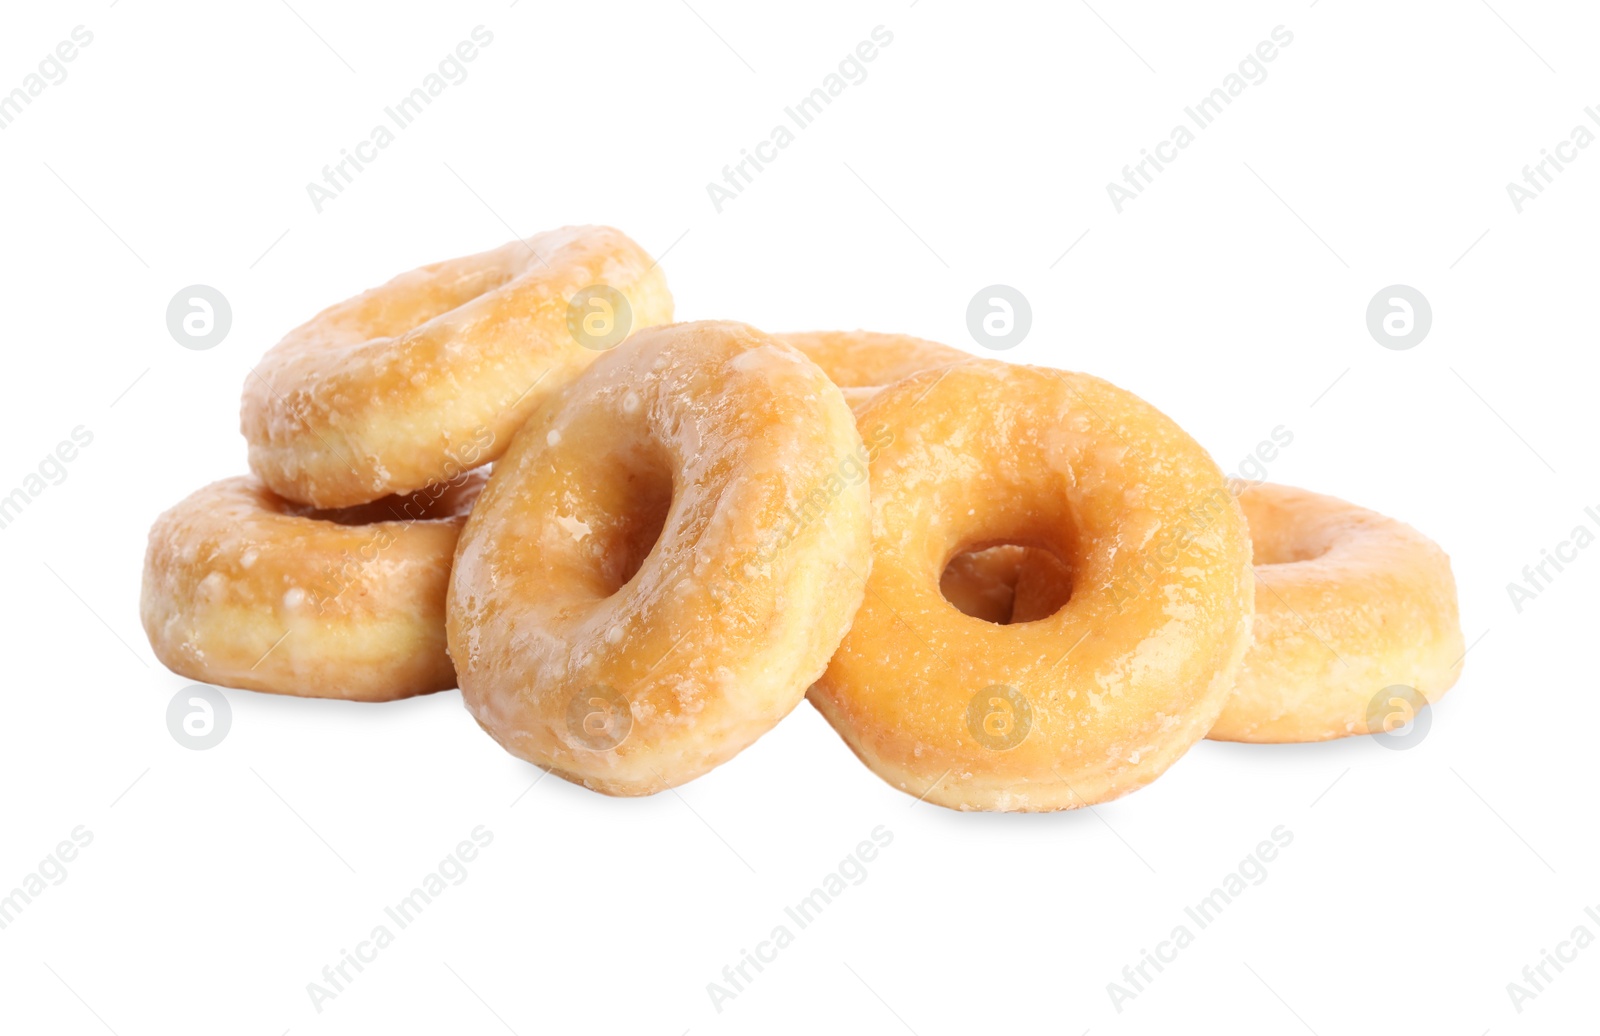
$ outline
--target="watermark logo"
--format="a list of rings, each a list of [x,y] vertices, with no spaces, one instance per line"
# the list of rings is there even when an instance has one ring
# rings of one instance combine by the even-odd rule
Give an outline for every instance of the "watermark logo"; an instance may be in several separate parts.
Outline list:
[[[862,40],[837,63],[836,71],[828,72],[817,87],[794,103],[784,108],[784,119],[772,127],[766,138],[742,150],[738,161],[722,166],[722,182],[707,181],[706,192],[715,212],[720,215],[728,204],[743,194],[761,172],[777,161],[783,151],[797,141],[799,133],[809,128],[834,101],[853,86],[859,87],[868,77],[867,64],[874,61],[894,40],[894,34],[881,23],[871,30],[870,38]]]
[[[1366,714],[1367,733],[1380,745],[1391,750],[1406,750],[1416,746],[1425,738],[1431,726],[1431,713],[1426,707],[1428,703],[1425,697],[1412,686],[1397,684],[1384,688],[1370,700]]]
[[[306,989],[311,1006],[320,1015],[329,1003],[339,997],[396,940],[398,933],[413,925],[449,887],[462,885],[472,872],[470,866],[494,840],[495,832],[480,824],[473,828],[468,839],[463,839],[402,898],[383,908],[383,920],[373,926],[365,938],[355,942],[353,948],[341,948],[335,962],[325,965],[317,979],[307,983]]]
[[[1550,148],[1541,148],[1541,160],[1522,166],[1523,184],[1508,180],[1506,191],[1516,213],[1520,215],[1525,211],[1526,204],[1540,197],[1570,163],[1575,162],[1596,139],[1595,131],[1581,123],[1573,127],[1567,140],[1558,141]],[[1584,113],[1595,125],[1600,125],[1600,112],[1593,106],[1584,108]]]
[[[7,492],[0,487],[0,530],[10,527],[31,504],[32,500],[43,494],[49,487],[62,484],[67,478],[69,473],[67,465],[76,459],[80,451],[92,443],[94,438],[92,431],[83,425],[78,425],[70,432],[70,440],[61,440],[54,451],[45,455],[37,466],[36,470],[27,474],[19,486]]]
[[[1028,336],[1032,321],[1031,306],[1021,291],[1009,285],[995,284],[982,289],[973,296],[967,308],[966,315],[968,329],[974,341],[983,348],[998,351],[1010,349],[1020,344]]]
[[[1177,962],[1182,952],[1194,944],[1199,935],[1217,921],[1224,911],[1251,888],[1264,884],[1270,876],[1269,867],[1294,840],[1294,832],[1280,824],[1228,873],[1202,898],[1184,907],[1182,919],[1170,929],[1166,937],[1155,942],[1153,947],[1141,946],[1136,959],[1125,966],[1118,977],[1106,984],[1108,996],[1117,1014],[1123,1013],[1127,1005],[1146,992],[1167,968]]]
[[[992,751],[1007,751],[1022,743],[1031,729],[1032,711],[1030,702],[1017,688],[1006,685],[996,684],[985,688],[972,697],[967,708],[966,719],[968,730],[979,744]]]
[[[1160,529],[1139,553],[1131,555],[1129,564],[1119,569],[1105,589],[1120,612],[1128,600],[1149,590],[1158,584],[1163,575],[1192,544],[1209,534],[1219,519],[1236,505],[1233,499],[1248,487],[1247,482],[1235,481],[1226,486],[1213,489],[1170,524]]]
[[[1385,348],[1398,351],[1408,350],[1420,344],[1430,331],[1432,321],[1431,306],[1423,294],[1413,287],[1398,284],[1386,287],[1373,296],[1366,310],[1366,319],[1369,332],[1377,343]]]
[[[573,339],[583,347],[598,351],[609,350],[624,340],[630,331],[632,319],[631,305],[623,293],[609,285],[597,284],[582,289],[571,298],[567,310],[567,327]]]
[[[781,953],[795,942],[798,934],[817,921],[826,909],[851,887],[863,884],[870,875],[869,865],[894,841],[895,834],[882,824],[872,828],[869,839],[862,839],[807,895],[783,907],[783,919],[770,929],[766,937],[755,942],[753,948],[742,947],[735,961],[725,966],[718,977],[706,985],[708,996],[717,1015],[748,989],[767,967],[776,963]]]
[[[863,446],[840,460],[824,479],[820,479],[798,502],[785,508],[782,522],[768,528],[759,546],[739,553],[725,566],[724,578],[711,585],[710,596],[719,612],[740,600],[756,579],[763,578],[769,571],[769,567],[813,522],[825,519],[834,503],[847,488],[859,485],[868,479],[869,465],[895,439],[889,428],[881,423],[874,428],[861,428]]]
[[[1294,433],[1284,425],[1280,424],[1271,429],[1270,438],[1259,441],[1254,451],[1244,456],[1236,467],[1235,473],[1228,476],[1229,491],[1236,497],[1249,489],[1264,483],[1269,473],[1268,465],[1274,462],[1282,451],[1294,442]]]
[[[342,550],[336,562],[324,561],[321,574],[307,590],[321,615],[328,610],[352,587],[359,585],[382,554],[399,541],[402,529],[429,519],[430,509],[445,494],[464,485],[496,439],[494,433],[484,425],[471,432],[473,439],[444,448],[445,460],[440,472],[441,477],[405,497],[397,510],[392,504],[389,509],[392,519],[369,526],[372,537],[355,551]],[[303,420],[301,408],[292,402],[290,408],[297,418]]]
[[[71,31],[68,38],[62,40],[38,62],[36,71],[27,73],[20,85],[7,92],[0,92],[0,131],[8,128],[37,97],[43,94],[48,87],[61,85],[69,77],[66,65],[78,57],[82,48],[87,48],[94,40],[94,34],[83,25],[77,25]]]
[[[219,689],[201,684],[192,684],[179,690],[169,702],[166,712],[167,726],[174,740],[190,750],[207,750],[223,742],[231,727],[231,705]]]
[[[322,182],[308,181],[304,187],[315,212],[320,215],[328,204],[342,195],[360,173],[373,163],[398,139],[397,134],[409,128],[432,103],[449,89],[464,84],[468,77],[467,63],[473,62],[494,41],[494,34],[482,24],[471,29],[470,38],[459,41],[409,93],[382,109],[385,120],[374,125],[365,138],[342,150],[339,159],[322,167]]]
[[[200,351],[211,349],[223,341],[231,328],[232,317],[230,304],[222,292],[212,286],[197,284],[182,289],[173,296],[166,310],[167,326],[172,337],[179,345],[191,350]]]
[[[1511,605],[1519,615],[1524,609],[1525,602],[1532,601],[1546,591],[1567,565],[1579,559],[1580,553],[1597,540],[1595,529],[1600,529],[1600,507],[1585,507],[1584,517],[1594,528],[1584,524],[1574,526],[1568,538],[1556,543],[1553,548],[1541,548],[1541,559],[1522,568],[1523,582],[1511,581],[1506,586]]]
[[[81,851],[93,842],[95,835],[85,825],[78,825],[71,830],[69,839],[63,839],[43,858],[35,869],[26,875],[8,892],[0,885],[0,931],[15,923],[21,913],[50,887],[61,885],[69,876],[68,864],[75,860]]]
[[[1526,1003],[1536,999],[1565,972],[1567,966],[1575,963],[1581,953],[1597,941],[1594,929],[1590,928],[1590,922],[1600,928],[1600,907],[1586,906],[1584,912],[1584,921],[1574,926],[1565,938],[1556,943],[1553,951],[1541,947],[1539,957],[1535,963],[1523,966],[1519,981],[1508,982],[1506,989],[1511,1003],[1517,1014],[1523,1013]]]
[[[633,723],[633,715],[630,702],[622,693],[607,685],[597,684],[584,689],[573,696],[567,709],[567,725],[572,737],[588,749],[601,752],[610,751],[619,746],[630,734]]]
[[[1251,86],[1259,86],[1269,77],[1266,64],[1275,60],[1294,40],[1294,34],[1281,23],[1271,30],[1269,39],[1262,40],[1237,63],[1236,71],[1227,73],[1216,88],[1182,110],[1187,121],[1178,123],[1168,132],[1168,137],[1141,151],[1140,160],[1123,165],[1122,182],[1108,181],[1105,189],[1115,212],[1120,215],[1128,203],[1137,198],[1198,139],[1197,131],[1202,132],[1211,127],[1227,108]]]

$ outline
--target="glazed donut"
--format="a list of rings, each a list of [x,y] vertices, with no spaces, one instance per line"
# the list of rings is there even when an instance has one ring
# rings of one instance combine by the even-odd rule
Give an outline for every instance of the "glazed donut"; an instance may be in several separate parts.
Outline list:
[[[1218,740],[1276,743],[1317,741],[1383,731],[1396,695],[1412,708],[1437,701],[1456,681],[1463,652],[1456,589],[1448,557],[1436,544],[1406,524],[1334,498],[1286,486],[1261,483],[1239,496],[1253,543],[1258,591],[1253,643],[1240,670],[1235,690],[1209,736]]]
[[[150,531],[144,566],[140,607],[143,626],[158,659],[177,674],[214,684],[290,695],[383,702],[456,686],[454,671],[445,650],[444,611],[449,569],[458,534],[486,476],[473,471],[412,494],[336,511],[315,511],[282,499],[251,476],[230,478],[202,488],[159,517]]]
[[[735,755],[790,712],[826,665],[861,601],[870,560],[866,449],[838,389],[800,353],[741,323],[694,323],[647,329],[596,362],[517,434],[462,533],[450,586],[447,633],[466,705],[482,727],[512,754],[597,791],[618,795],[647,794],[691,780]]]
[[[884,387],[924,370],[945,367],[972,359],[969,355],[951,347],[912,336],[861,331],[812,331],[777,334],[773,336],[799,350],[820,367],[841,390],[852,407],[857,409]]]
[[[661,270],[641,248],[617,230],[606,227],[567,227],[472,256],[422,267],[323,311],[272,347],[245,382],[241,420],[252,470],[277,494],[322,508],[344,507],[411,491],[449,478],[446,472],[492,461],[535,409],[629,330],[671,320],[672,302]]]
[[[1248,641],[1253,595],[1248,538],[1239,509],[1213,460],[1171,420],[1126,391],[1089,376],[981,360],[913,376],[883,391],[857,415],[863,427],[887,426],[893,435],[870,466],[874,556],[867,595],[850,631],[809,698],[863,761],[889,783],[919,798],[962,810],[1044,811],[1096,804],[1152,781],[1210,729],[1230,690]],[[941,595],[938,582],[951,557],[999,543],[1054,552],[1072,574],[1071,597],[1058,612],[1035,621],[1001,626],[961,613]]]

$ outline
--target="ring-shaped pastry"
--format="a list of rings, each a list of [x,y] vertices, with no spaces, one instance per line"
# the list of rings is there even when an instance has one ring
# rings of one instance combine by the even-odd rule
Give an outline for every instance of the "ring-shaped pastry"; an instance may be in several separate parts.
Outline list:
[[[1126,391],[1086,375],[977,361],[907,378],[879,394],[857,415],[864,427],[884,423],[894,436],[871,464],[874,565],[862,609],[810,699],[869,767],[906,793],[957,809],[1037,811],[1090,805],[1143,786],[1208,732],[1227,699],[1248,640],[1253,595],[1249,543],[1240,512],[1212,458],[1171,420]],[[1071,596],[1054,615],[1000,626],[960,612],[940,593],[939,580],[952,556],[997,544],[1011,544],[1054,552],[1072,573]]]
[[[203,682],[289,695],[383,702],[456,686],[454,670],[445,649],[444,608],[456,539],[486,476],[473,471],[415,493],[336,511],[317,511],[282,499],[252,476],[230,478],[202,488],[159,517],[150,531],[142,581],[141,621],[158,659],[174,672]]]
[[[693,779],[737,754],[791,711],[826,665],[860,603],[871,557],[865,448],[839,390],[804,355],[741,323],[695,323],[648,329],[602,358],[527,423],[499,463],[461,538],[451,583],[448,631],[466,705],[483,728],[511,753],[595,790],[618,795],[648,794]]]
[[[634,242],[610,227],[567,227],[476,255],[424,266],[322,311],[270,349],[246,380],[240,416],[252,470],[280,496],[324,508],[351,506],[447,480],[447,472],[495,460],[531,412],[631,330],[671,320],[672,301],[659,266]]]
[[[1464,652],[1455,584],[1447,553],[1409,525],[1335,498],[1288,486],[1260,483],[1239,495],[1252,537],[1258,590],[1253,642],[1241,668],[1235,690],[1209,736],[1218,740],[1275,743],[1317,741],[1369,733],[1387,733],[1414,720],[1416,709],[1436,701],[1457,681]]]

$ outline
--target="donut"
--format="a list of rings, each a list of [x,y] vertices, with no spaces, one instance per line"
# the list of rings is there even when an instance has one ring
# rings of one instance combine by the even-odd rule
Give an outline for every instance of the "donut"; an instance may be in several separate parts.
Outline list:
[[[689,781],[734,756],[791,711],[835,651],[861,601],[871,556],[866,449],[839,390],[804,355],[743,324],[710,322],[648,328],[598,360],[518,432],[463,530],[450,583],[447,631],[466,706],[482,727],[509,752],[573,782],[612,795],[644,795]]]
[[[950,347],[915,336],[859,331],[818,331],[781,333],[773,336],[797,349],[818,365],[841,390],[852,407],[857,409],[884,387],[924,370],[945,367],[972,359],[970,355]]]
[[[410,492],[447,479],[446,471],[493,461],[528,415],[629,330],[671,320],[672,302],[661,270],[641,248],[617,230],[606,227],[567,227],[475,255],[421,267],[321,312],[270,349],[246,380],[240,417],[252,471],[280,496],[322,508],[343,507]]]
[[[1213,459],[1171,420],[1127,391],[1086,375],[981,360],[911,376],[884,390],[857,415],[862,427],[886,426],[892,433],[870,466],[874,558],[864,603],[810,700],[869,768],[908,795],[960,810],[1042,811],[1091,805],[1143,786],[1206,734],[1222,709],[1248,641],[1254,591],[1244,519]],[[1038,620],[1000,625],[960,612],[939,591],[950,558],[1001,543],[1054,553],[1071,576],[1071,592],[1063,607]]]
[[[1386,723],[1409,720],[1408,710],[1437,700],[1456,682],[1464,652],[1455,584],[1447,554],[1437,544],[1406,524],[1338,499],[1283,485],[1258,484],[1239,495],[1253,544],[1255,577],[1259,581],[1253,643],[1241,667],[1234,691],[1209,736],[1218,740],[1269,743],[1308,742],[1386,731]]]
[[[472,471],[405,497],[391,497],[347,510],[317,511],[282,499],[253,476],[232,477],[206,486],[160,516],[150,531],[144,564],[140,608],[142,624],[158,660],[180,675],[212,684],[291,695],[364,701],[386,701],[454,687],[455,673],[445,650],[444,614],[448,577],[457,536],[486,476]]]

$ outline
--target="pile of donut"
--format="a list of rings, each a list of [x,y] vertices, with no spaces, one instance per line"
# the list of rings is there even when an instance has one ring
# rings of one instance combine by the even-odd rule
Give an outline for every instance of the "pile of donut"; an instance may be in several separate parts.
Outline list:
[[[771,334],[734,322],[677,323],[661,267],[618,230],[573,226],[413,271],[321,312],[270,349],[246,380],[241,417],[252,473],[203,488],[155,520],[144,563],[140,617],[157,657],[192,680],[275,693],[378,702],[459,686],[472,717],[511,754],[605,794],[641,796],[684,783],[731,759],[808,698],[868,767],[909,796],[961,810],[1046,811],[1096,804],[1149,783],[1201,738],[1281,744],[1391,731],[1454,684],[1463,654],[1454,583],[1446,553],[1407,525],[1330,497],[1281,486],[1231,482],[1192,437],[1142,399],[1089,375],[983,359],[921,339],[866,332]]]

